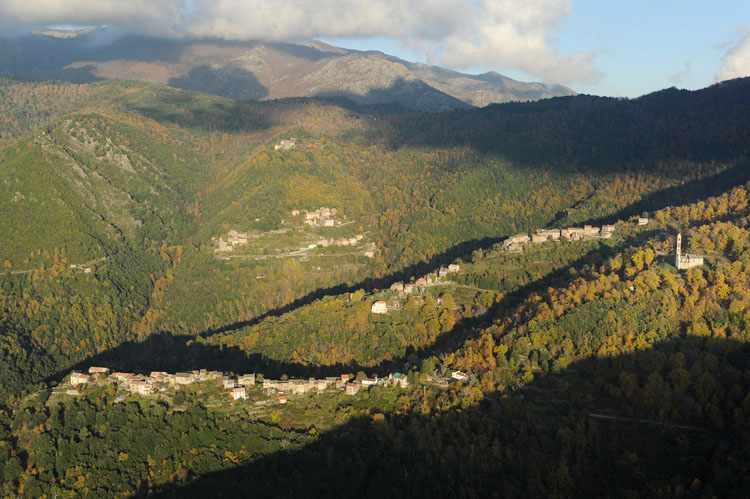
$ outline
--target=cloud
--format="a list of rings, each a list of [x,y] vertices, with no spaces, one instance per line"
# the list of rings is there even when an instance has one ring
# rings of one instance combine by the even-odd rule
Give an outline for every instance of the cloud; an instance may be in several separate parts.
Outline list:
[[[690,77],[692,73],[690,62],[685,62],[683,68],[679,71],[674,74],[670,77],[670,81],[675,85],[679,85],[686,79]]]
[[[211,37],[235,40],[262,39],[272,41],[289,41],[315,39],[387,37],[415,50],[425,52],[430,59],[458,70],[480,66],[501,70],[518,69],[545,80],[563,83],[590,81],[598,75],[593,63],[595,52],[562,54],[554,48],[554,34],[563,19],[572,13],[570,0],[375,0],[45,0],[0,0],[0,18],[31,26],[62,24],[91,25],[109,25],[145,35],[176,38],[194,38]]]
[[[549,81],[566,82],[590,82],[598,78],[599,74],[593,64],[595,52],[581,52],[570,55],[561,55],[551,47],[553,34],[563,19],[572,13],[570,1],[542,0],[532,2],[511,0],[487,1],[477,5],[477,12],[461,30],[450,34],[443,43],[445,49],[440,61],[450,67],[465,68],[477,65],[518,68]]]
[[[715,81],[718,82],[735,78],[750,76],[750,27],[745,28],[746,33],[741,39],[738,44],[728,50],[722,58],[723,64],[717,72],[715,76]]]

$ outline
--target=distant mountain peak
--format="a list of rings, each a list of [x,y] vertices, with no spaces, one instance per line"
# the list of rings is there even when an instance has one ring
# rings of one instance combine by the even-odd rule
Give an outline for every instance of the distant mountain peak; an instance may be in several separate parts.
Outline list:
[[[89,42],[97,38],[99,29],[78,30],[46,30],[13,42],[0,43],[0,52],[6,52],[10,57],[0,57],[0,74],[37,79],[55,79],[82,82],[119,78],[162,83],[179,88],[239,99],[267,99],[306,96],[343,96],[361,104],[397,104],[406,109],[421,111],[439,111],[513,101],[530,101],[576,93],[566,87],[516,81],[492,71],[481,75],[471,75],[432,65],[409,62],[379,51],[361,51],[341,48],[317,40],[299,44],[261,41],[235,42],[216,40],[181,41],[146,38],[128,35],[106,44]]]

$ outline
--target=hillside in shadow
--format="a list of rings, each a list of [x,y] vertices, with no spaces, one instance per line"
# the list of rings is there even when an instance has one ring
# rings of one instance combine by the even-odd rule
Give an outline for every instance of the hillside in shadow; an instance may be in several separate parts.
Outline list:
[[[734,187],[746,184],[750,179],[750,164],[744,161],[714,175],[693,180],[645,195],[638,201],[627,206],[614,214],[586,221],[586,224],[597,225],[614,223],[620,220],[626,220],[634,216],[640,216],[642,212],[654,212],[670,206],[682,205],[694,203],[714,196],[718,196]],[[564,213],[558,220],[549,225],[561,226],[565,225],[568,213]]]
[[[227,66],[219,68],[214,68],[208,65],[202,65],[193,68],[186,74],[169,80],[168,85],[181,89],[209,93],[234,99],[261,99],[268,96],[268,88],[261,84],[252,72],[242,68],[231,66]]]
[[[747,395],[750,358],[748,345],[737,341],[682,337],[634,353],[608,358],[584,358],[560,372],[543,373],[518,391],[487,393],[478,404],[468,402],[472,388],[454,383],[450,389],[425,392],[425,401],[401,414],[362,416],[321,435],[316,442],[301,449],[257,457],[249,464],[189,479],[188,483],[161,487],[158,497],[674,497],[747,497],[750,486],[750,450],[745,417],[750,416],[750,408],[742,400]],[[687,371],[688,385],[678,381],[673,373]],[[632,387],[622,381],[624,375],[633,375]],[[705,387],[707,378],[714,384]]]
[[[519,165],[542,165],[550,169],[582,169],[600,172],[635,171],[659,171],[666,168],[692,168],[696,163],[729,162],[748,155],[748,120],[750,105],[742,96],[749,92],[750,78],[740,78],[695,91],[663,90],[632,100],[581,95],[543,100],[538,102],[498,104],[475,110],[446,112],[436,115],[413,115],[396,118],[390,140],[393,148],[407,145],[433,147],[469,146],[485,154],[496,154]]]
[[[204,368],[238,373],[249,372],[261,372],[268,377],[277,378],[283,375],[295,377],[323,376],[337,376],[342,373],[355,373],[362,371],[370,375],[386,376],[389,372],[400,371],[406,372],[418,365],[422,359],[451,353],[462,346],[466,341],[474,339],[497,319],[508,313],[531,293],[545,290],[551,287],[564,287],[581,275],[587,265],[604,259],[622,249],[647,239],[661,231],[649,231],[630,235],[613,248],[600,247],[573,261],[566,267],[554,270],[534,281],[506,294],[483,313],[461,318],[451,330],[440,334],[434,342],[417,348],[409,347],[403,357],[381,361],[376,365],[363,366],[354,361],[345,364],[319,365],[305,365],[277,360],[258,353],[248,353],[238,348],[207,342],[212,336],[235,331],[258,324],[264,320],[292,312],[326,296],[337,295],[363,289],[369,293],[377,289],[387,289],[391,283],[433,271],[456,258],[452,251],[442,255],[431,265],[424,264],[377,280],[368,280],[352,286],[339,286],[316,291],[287,305],[271,311],[252,320],[235,323],[218,329],[208,330],[196,335],[178,335],[167,331],[150,335],[142,341],[124,342],[115,348],[86,359],[73,366],[49,377],[46,381],[59,381],[73,370],[85,371],[91,366],[99,365],[126,372],[148,372],[155,370],[174,372]],[[473,249],[489,249],[494,243],[463,247],[467,252],[461,254],[468,260]]]

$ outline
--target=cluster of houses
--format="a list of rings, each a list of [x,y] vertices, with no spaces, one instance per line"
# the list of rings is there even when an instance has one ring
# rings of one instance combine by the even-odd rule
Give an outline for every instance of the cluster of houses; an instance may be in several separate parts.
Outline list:
[[[503,248],[511,252],[522,252],[525,245],[532,244],[540,244],[550,241],[570,240],[573,241],[593,239],[606,239],[611,238],[616,229],[614,225],[604,225],[600,227],[587,225],[582,228],[578,227],[559,229],[539,229],[535,232],[530,234],[526,233],[517,234],[506,239],[503,243]]]
[[[274,150],[278,150],[287,151],[292,149],[296,147],[296,138],[293,137],[288,139],[283,139],[274,145]]]
[[[460,269],[459,264],[450,264],[446,267],[441,267],[437,273],[431,273],[417,279],[412,283],[395,282],[390,287],[390,291],[394,291],[398,294],[389,300],[378,300],[374,302],[371,307],[371,312],[375,314],[386,314],[390,311],[400,309],[401,305],[399,298],[414,294],[419,294],[428,286],[440,283],[442,279],[453,273],[457,273]]]
[[[214,251],[221,253],[232,252],[236,246],[246,245],[250,237],[250,234],[245,232],[239,232],[235,230],[231,230],[228,234],[228,238],[226,240],[220,237],[214,239],[218,241],[218,248]]]
[[[336,246],[340,247],[345,246],[358,246],[364,237],[363,233],[355,236],[350,238],[328,239],[322,238],[315,242],[308,245],[307,249],[313,249],[317,247],[323,247]],[[375,244],[371,242],[366,246],[363,254],[369,258],[374,258],[376,248]]]
[[[336,208],[321,207],[313,211],[302,210],[304,213],[304,224],[314,227],[333,227],[342,223],[340,221],[335,219],[337,212]],[[298,209],[293,209],[291,212],[292,217],[297,217],[301,215],[301,211]]]
[[[102,381],[114,379],[122,384],[129,392],[139,395],[148,395],[157,391],[164,391],[169,387],[173,387],[214,380],[223,388],[228,390],[233,401],[247,398],[246,388],[256,385],[256,374],[246,374],[233,377],[217,371],[199,370],[180,372],[174,374],[158,371],[151,372],[148,376],[124,372],[111,372],[107,367],[90,367],[88,373],[73,372],[68,379],[73,387],[86,384],[97,384]],[[350,380],[348,373],[337,377],[280,380],[262,379],[260,384],[264,390],[277,392],[280,404],[287,401],[285,393],[301,394],[313,392],[321,392],[330,387],[342,390],[349,395],[355,395],[361,388],[382,385],[409,387],[406,375],[397,372],[389,374],[387,378],[365,378],[361,380]]]
[[[251,237],[249,233],[232,230],[228,233],[227,239],[220,237],[211,238],[218,243],[215,252],[220,253],[227,253],[231,252],[238,246],[246,245]],[[299,249],[298,251],[304,251],[313,249],[317,247],[341,246],[358,246],[362,241],[365,235],[360,233],[353,237],[333,239],[331,238],[321,238],[316,241],[309,244],[305,247]],[[375,247],[374,243],[370,243],[366,248],[364,252],[366,257],[373,258],[375,254]],[[84,271],[91,271],[86,267]]]
[[[263,379],[262,388],[267,391],[276,391],[279,397],[279,402],[286,403],[286,393],[299,394],[324,391],[330,387],[343,391],[348,395],[356,395],[364,387],[369,388],[373,386],[397,386],[403,388],[409,387],[407,375],[398,372],[389,374],[386,378],[371,377],[364,378],[360,380],[350,379],[350,375],[344,374],[338,377],[327,377],[323,379],[314,379],[316,378],[283,380]]]
[[[85,274],[90,274],[93,270],[89,267],[76,264],[70,264],[69,267],[71,269],[76,269],[80,270]]]
[[[349,238],[330,239],[322,238],[308,246],[308,249],[312,249],[319,246],[321,247],[338,246],[357,246],[364,237],[364,234],[357,234],[356,236]]]

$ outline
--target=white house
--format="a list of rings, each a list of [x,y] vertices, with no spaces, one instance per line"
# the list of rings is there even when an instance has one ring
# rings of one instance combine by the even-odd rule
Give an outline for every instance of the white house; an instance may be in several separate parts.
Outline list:
[[[379,301],[374,302],[371,307],[371,312],[377,314],[387,314],[388,311],[386,302],[382,300],[377,300]]]
[[[232,396],[233,400],[246,399],[246,392],[245,387],[234,387],[232,391]]]

